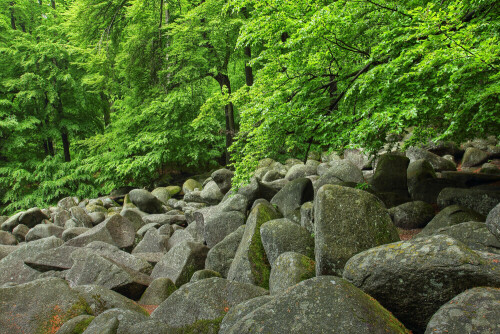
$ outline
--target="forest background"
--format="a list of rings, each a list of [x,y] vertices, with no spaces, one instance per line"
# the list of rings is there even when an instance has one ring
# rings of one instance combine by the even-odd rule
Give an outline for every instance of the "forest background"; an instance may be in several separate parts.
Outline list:
[[[0,213],[9,214],[21,209],[51,204],[64,196],[95,197],[122,186],[148,186],[174,172],[185,171],[195,172],[230,163],[236,171],[234,186],[246,181],[260,158],[268,157],[281,160],[291,157],[305,158],[310,151],[341,150],[347,147],[362,147],[369,152],[375,152],[386,143],[402,137],[410,127],[413,132],[407,145],[440,140],[462,140],[489,135],[500,136],[500,1],[480,0],[327,1],[322,0],[37,0],[0,0]]]

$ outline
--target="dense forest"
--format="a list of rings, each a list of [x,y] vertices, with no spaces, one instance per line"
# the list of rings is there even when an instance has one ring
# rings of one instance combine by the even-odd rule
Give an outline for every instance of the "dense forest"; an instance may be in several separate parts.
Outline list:
[[[500,0],[357,0],[46,0],[0,0],[0,213],[9,214],[19,209],[50,204],[65,196],[93,197],[121,186],[144,186],[172,171],[197,171],[230,164],[236,170],[235,187],[244,182],[261,158],[307,157],[309,151],[340,150],[347,147],[361,147],[374,152],[387,142],[402,137],[411,127],[413,134],[407,145],[436,140],[462,140],[484,135],[500,136]]]

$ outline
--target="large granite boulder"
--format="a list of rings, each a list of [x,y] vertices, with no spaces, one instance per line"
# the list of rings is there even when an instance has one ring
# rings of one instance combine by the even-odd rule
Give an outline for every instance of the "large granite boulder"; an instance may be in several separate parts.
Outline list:
[[[130,201],[142,211],[148,213],[154,214],[155,213],[163,213],[164,211],[162,207],[162,202],[156,197],[152,194],[146,190],[142,189],[135,189],[130,191],[129,195]]]
[[[299,178],[303,178],[311,175],[315,175],[317,171],[317,169],[315,166],[311,166],[302,164],[298,164],[293,166],[288,170],[288,171],[285,177],[286,180],[292,181]]]
[[[334,160],[329,163],[328,170],[321,175],[319,179],[314,183],[314,187],[316,191],[324,185],[327,184],[339,184],[345,182],[360,183],[364,183],[364,178],[361,169],[348,160]]]
[[[395,207],[389,209],[389,213],[393,220],[395,226],[405,229],[411,229],[422,228],[433,218],[435,214],[434,209],[431,205],[423,201],[414,201],[412,202],[408,202]]]
[[[406,150],[406,156],[410,159],[410,163],[417,160],[423,159],[427,161],[431,164],[435,171],[455,171],[456,169],[455,163],[439,156],[426,150],[414,147],[412,147]]]
[[[268,260],[271,266],[272,266],[280,254],[287,252],[294,252],[302,254],[309,257],[314,257],[314,239],[308,231],[303,227],[292,222],[285,218],[268,221],[263,224],[260,229],[261,238],[266,254]]]
[[[321,276],[304,281],[294,286],[248,314],[235,323],[231,328],[224,332],[228,334],[253,333],[340,333],[352,334],[369,333],[409,333],[402,324],[376,301],[350,283],[341,278],[333,276]]]
[[[215,181],[209,181],[203,188],[200,193],[201,200],[205,203],[212,205],[217,204],[224,198],[224,195]]]
[[[500,240],[500,204],[497,204],[488,214],[487,218],[486,219],[486,225],[490,232],[499,240]]]
[[[199,182],[193,179],[187,179],[182,186],[182,191],[184,194],[188,194],[188,193],[193,191],[197,189],[197,190],[201,190],[202,188],[202,184]]]
[[[151,318],[165,323],[170,326],[177,328],[183,328],[196,327],[202,322],[211,322],[218,329],[220,323],[225,314],[233,307],[246,300],[267,294],[267,290],[248,284],[230,281],[220,278],[211,278],[187,284],[180,288],[171,295],[151,314]]]
[[[71,290],[67,283],[64,280],[56,278],[46,278],[27,283],[9,287],[0,287],[0,331],[3,333],[18,334],[33,333],[54,333],[68,320],[83,314],[88,314],[90,311],[86,302],[80,298],[77,292]]]
[[[205,268],[213,270],[220,273],[222,277],[226,278],[228,274],[229,270],[242,238],[245,231],[245,226],[240,226],[233,232],[226,236],[223,240],[209,250],[205,263]]]
[[[231,188],[231,183],[233,175],[234,177],[234,172],[224,168],[225,169],[220,169],[213,172],[211,175],[212,180],[216,183],[220,190],[223,194],[227,193]]]
[[[483,222],[486,218],[482,215],[477,213],[472,210],[456,205],[452,205],[445,208],[438,213],[425,227],[420,233],[421,236],[434,234],[436,230],[442,228],[451,226],[465,222],[472,221],[476,221]]]
[[[35,207],[23,212],[18,221],[20,225],[21,224],[25,225],[30,228],[31,228],[39,224],[45,219],[49,219],[50,217],[43,213],[40,209]]]
[[[423,181],[423,180],[434,179],[436,178],[436,174],[431,164],[427,160],[423,159],[419,159],[412,162],[408,165],[407,172],[407,184],[408,190],[413,199],[414,194],[414,190],[417,184]]]
[[[262,296],[256,297],[243,302],[235,306],[229,310],[222,320],[218,334],[226,334],[229,329],[234,325],[241,319],[245,316],[261,306],[267,303],[273,299],[273,297],[268,295],[264,295]]]
[[[410,162],[408,158],[406,157],[394,154],[384,154],[379,157],[377,165],[371,184],[374,190],[378,192],[399,192],[407,194],[407,169]]]
[[[24,212],[20,212],[10,217],[1,224],[1,230],[6,231],[12,232],[15,227],[19,225],[19,218],[23,213]]]
[[[273,208],[261,202],[255,206],[250,213],[245,226],[245,231],[229,270],[227,277],[230,280],[253,284],[267,289],[269,285],[270,266],[261,240],[260,227],[265,223],[274,219],[280,218]]]
[[[159,199],[162,203],[162,204],[167,205],[168,200],[171,198],[171,195],[168,188],[167,190],[167,187],[159,187],[157,188],[156,188],[150,193],[154,196]]]
[[[468,147],[465,151],[464,155],[462,159],[462,167],[469,167],[476,166],[484,162],[488,159],[488,153],[485,152],[479,149],[472,147]]]
[[[25,236],[25,241],[28,242],[54,236],[61,239],[64,228],[48,223],[50,224],[40,224],[33,227],[29,231]]]
[[[131,334],[131,329],[135,324],[149,320],[149,317],[145,314],[128,310],[116,309],[111,309],[102,313],[92,320],[92,321],[88,326],[83,334]]]
[[[307,178],[300,178],[292,181],[287,184],[272,198],[271,203],[277,207],[284,217],[288,218],[296,214],[300,215],[300,208],[303,203],[313,200],[314,196],[314,189],[311,180]]]
[[[319,189],[315,201],[315,247],[316,275],[322,275],[335,274],[340,275],[347,260],[356,254],[370,248],[399,240],[397,231],[381,201],[373,195],[362,190],[335,185],[326,185]]]
[[[302,254],[291,252],[281,253],[274,263],[271,270],[269,282],[269,289],[271,294],[273,295],[281,293],[290,287],[310,278],[315,277],[315,262],[310,258]]]
[[[442,208],[456,204],[473,210],[485,216],[500,202],[500,191],[493,191],[477,189],[447,188],[444,188],[440,193],[437,200],[439,207]]]
[[[0,231],[0,245],[17,245],[18,243],[17,239],[16,238],[13,234],[6,231]]]
[[[237,228],[245,223],[246,217],[243,213],[236,211],[232,211],[228,212],[217,212],[204,219],[204,223],[203,234],[205,240],[208,247],[211,248],[220,242],[228,235],[236,230]]]
[[[343,276],[355,285],[373,297],[391,312],[409,328],[418,332],[424,331],[427,324],[432,315],[446,302],[458,294],[470,288],[478,286],[489,286],[500,287],[500,256],[489,255],[488,253],[475,252],[462,243],[450,237],[443,235],[436,235],[426,238],[418,238],[408,241],[394,243],[373,248],[356,255],[346,263]]]
[[[155,252],[163,253],[167,253],[168,237],[169,236],[161,235],[156,228],[150,228],[145,234],[143,238],[132,251],[132,254],[143,253],[157,253]]]
[[[164,277],[160,277],[152,281],[152,282],[144,292],[139,301],[139,304],[144,305],[159,305],[173,293],[178,289],[173,282],[168,278]]]
[[[188,282],[195,271],[203,269],[209,248],[201,244],[189,241],[184,241],[171,248],[162,258],[160,262],[156,264],[151,275],[153,279],[164,277],[171,279],[176,286],[180,286]]]
[[[428,324],[425,332],[426,334],[443,333],[500,333],[500,289],[488,287],[477,287],[463,292],[442,306],[432,317]]]

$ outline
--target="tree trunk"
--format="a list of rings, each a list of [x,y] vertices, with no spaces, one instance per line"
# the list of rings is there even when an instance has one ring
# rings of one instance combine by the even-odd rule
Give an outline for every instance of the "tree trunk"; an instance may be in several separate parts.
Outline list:
[[[66,162],[70,162],[71,161],[69,147],[70,149],[70,145],[67,132],[63,130],[62,132],[61,130],[61,136],[63,147],[64,154],[64,158]]]
[[[225,151],[226,159],[226,164],[229,164],[231,159],[229,151],[229,147],[232,145],[234,136],[236,132],[235,128],[234,115],[234,108],[232,102],[230,102],[225,106],[226,140],[226,153]],[[220,73],[215,77],[219,84],[222,91],[224,86],[226,86],[228,90],[228,94],[231,95],[231,89],[230,80],[228,75]]]
[[[10,3],[11,7],[10,9],[11,19],[11,26],[13,30],[16,30],[16,23],[14,14],[14,10],[13,6],[16,4],[13,2]]]
[[[110,124],[110,112],[111,104],[106,96],[102,91],[100,94],[101,99],[103,103],[104,108],[103,113],[104,123],[105,127]]]
[[[244,53],[247,58],[248,58],[246,62],[245,63],[245,73],[246,85],[248,86],[252,86],[253,84],[253,73],[252,68],[248,63],[251,58],[251,50],[250,46],[246,46],[244,49]]]

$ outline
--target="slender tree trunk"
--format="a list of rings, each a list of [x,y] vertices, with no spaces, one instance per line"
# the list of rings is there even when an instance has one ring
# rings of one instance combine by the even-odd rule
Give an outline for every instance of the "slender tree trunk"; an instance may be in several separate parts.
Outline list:
[[[106,126],[110,124],[110,112],[111,104],[106,96],[102,91],[100,94],[100,96],[104,107],[103,111],[104,125]]]
[[[229,164],[231,159],[229,151],[229,147],[232,145],[234,136],[236,132],[234,118],[234,108],[232,102],[229,102],[225,107],[225,113],[226,135],[226,164]],[[224,74],[219,73],[216,77],[221,89],[221,91],[225,85],[228,90],[228,94],[231,94],[231,88],[229,76]]]
[[[55,154],[53,143],[53,140],[50,138],[48,138],[47,141],[49,153],[52,156],[56,155]]]
[[[248,58],[246,62],[245,63],[245,73],[246,85],[248,86],[252,86],[254,78],[253,77],[253,72],[252,68],[248,63],[251,58],[251,50],[250,46],[246,46],[244,49],[244,53],[247,58]]]
[[[16,23],[14,13],[14,8],[13,8],[15,4],[16,3],[12,2],[10,3],[11,9],[10,7],[11,21],[11,26],[13,30],[16,30]]]
[[[67,129],[63,126],[62,126],[60,130],[62,143],[63,145],[64,158],[66,162],[67,162],[71,161],[70,154],[70,145],[68,133]],[[59,115],[59,119],[61,120],[63,115],[63,106],[61,100],[59,99],[56,106],[58,115]]]

